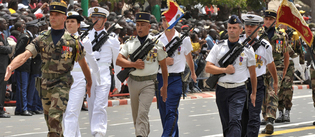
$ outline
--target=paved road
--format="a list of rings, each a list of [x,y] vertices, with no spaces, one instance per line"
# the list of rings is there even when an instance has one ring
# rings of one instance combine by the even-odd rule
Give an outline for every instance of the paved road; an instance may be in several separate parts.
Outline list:
[[[179,122],[180,128],[180,137],[219,137],[223,136],[217,108],[215,102],[215,98],[207,98],[205,99],[190,99],[182,100],[179,108],[180,112]],[[311,96],[311,90],[295,90],[291,118],[291,122],[287,123],[275,124],[275,131],[274,136],[289,137],[315,137],[315,128],[312,124],[315,119],[315,110],[313,106],[313,102]],[[17,116],[13,116],[9,119],[0,119],[0,137],[4,136],[7,137],[42,137],[46,136],[47,130],[42,114],[29,117]],[[120,106],[110,107],[107,109],[108,117],[108,124],[107,137],[134,137],[134,131],[131,113],[131,109],[129,105]],[[159,113],[156,107],[156,103],[152,103],[149,115],[150,119],[151,129],[150,137],[160,137],[162,130],[161,123],[159,117]],[[88,114],[86,111],[82,111],[80,115],[80,121],[81,133],[83,137],[91,137],[91,133],[89,127]],[[267,135],[259,135],[263,137]],[[261,125],[261,130],[264,128]]]

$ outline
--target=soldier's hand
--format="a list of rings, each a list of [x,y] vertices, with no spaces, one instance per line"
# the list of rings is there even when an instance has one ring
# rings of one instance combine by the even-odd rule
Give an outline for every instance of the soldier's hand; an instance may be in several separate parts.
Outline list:
[[[279,83],[275,82],[274,81],[273,86],[275,94],[276,95],[277,95],[278,89],[278,84]]]
[[[167,95],[167,86],[162,86],[160,90],[160,93],[162,97],[164,103],[165,101],[166,103]]]
[[[144,69],[144,61],[143,61],[140,59],[138,59],[135,63],[134,67],[137,69]]]
[[[91,91],[92,81],[87,81],[86,88],[87,92],[86,92],[88,95],[89,98],[91,95]]]
[[[256,95],[257,94],[252,94],[250,95],[251,101],[251,102],[255,108]]]
[[[12,70],[13,71],[11,67],[9,65],[6,70],[5,77],[4,76],[4,81],[8,81],[12,74]]]
[[[195,73],[193,73],[192,72],[191,77],[194,82],[195,84],[196,82],[197,77]]]
[[[170,57],[167,57],[166,59],[166,63],[169,67],[170,66],[174,64],[174,59]]]
[[[233,65],[228,65],[225,69],[225,73],[230,74],[231,74],[235,73],[235,69]]]

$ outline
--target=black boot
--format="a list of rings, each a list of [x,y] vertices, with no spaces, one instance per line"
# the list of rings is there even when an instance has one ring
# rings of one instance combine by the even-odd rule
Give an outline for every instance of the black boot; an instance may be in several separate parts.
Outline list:
[[[275,123],[280,123],[284,122],[284,115],[283,110],[279,110],[279,115],[277,119],[276,118]]]
[[[272,134],[274,132],[274,128],[273,123],[274,119],[272,118],[267,118],[267,122],[266,120],[267,123],[265,129],[260,133],[265,134]]]

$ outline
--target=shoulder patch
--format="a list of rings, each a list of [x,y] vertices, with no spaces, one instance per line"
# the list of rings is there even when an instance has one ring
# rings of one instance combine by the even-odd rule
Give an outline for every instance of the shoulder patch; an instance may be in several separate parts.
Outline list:
[[[265,47],[267,50],[269,46],[268,44],[267,46],[267,43],[263,41],[261,41],[261,45]]]

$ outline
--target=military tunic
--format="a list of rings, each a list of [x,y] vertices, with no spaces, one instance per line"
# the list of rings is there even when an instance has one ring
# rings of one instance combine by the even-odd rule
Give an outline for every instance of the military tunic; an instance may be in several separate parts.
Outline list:
[[[62,137],[62,126],[61,126],[63,115],[65,111],[67,104],[69,96],[69,91],[73,81],[70,71],[72,70],[74,61],[78,61],[85,57],[85,52],[80,45],[78,40],[72,37],[69,32],[65,31],[63,35],[56,45],[53,42],[52,37],[51,30],[49,30],[43,34],[37,37],[25,48],[32,53],[34,59],[37,54],[41,54],[42,60],[41,71],[42,69],[42,79],[36,81],[36,87],[40,93],[44,110],[44,115],[48,128],[49,134],[57,134]]]
[[[131,72],[127,81],[130,94],[133,120],[134,121],[135,133],[136,136],[140,136],[147,137],[150,131],[149,119],[148,115],[151,103],[155,93],[156,87],[156,79],[159,66],[159,62],[167,57],[167,53],[163,49],[164,45],[160,42],[158,42],[153,49],[149,51],[147,57],[144,61],[144,69],[137,69]],[[129,60],[129,54],[132,54],[141,44],[138,38],[132,37],[122,47],[120,53]],[[154,42],[153,36],[148,35],[146,39],[153,39]]]

